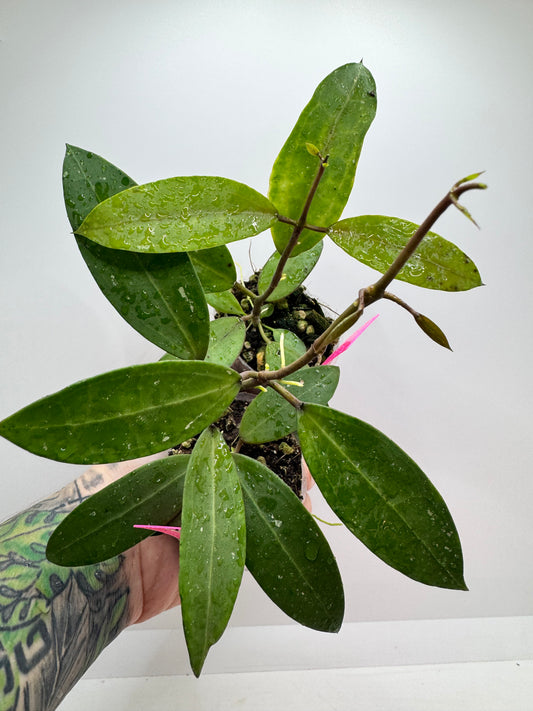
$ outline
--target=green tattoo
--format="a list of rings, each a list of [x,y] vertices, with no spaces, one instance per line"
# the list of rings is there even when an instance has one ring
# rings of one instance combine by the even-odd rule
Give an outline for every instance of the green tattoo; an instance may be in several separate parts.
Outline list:
[[[128,624],[128,585],[122,566],[122,556],[97,565],[77,568],[63,568],[46,561],[45,550],[48,539],[58,523],[96,487],[102,475],[90,473],[56,494],[0,525],[0,711],[52,711],[103,649]]]

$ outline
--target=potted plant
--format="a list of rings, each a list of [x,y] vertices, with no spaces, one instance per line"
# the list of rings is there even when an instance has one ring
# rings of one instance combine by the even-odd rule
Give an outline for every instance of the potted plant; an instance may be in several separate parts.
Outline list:
[[[351,192],[362,143],[376,111],[376,88],[370,72],[360,62],[339,67],[320,83],[273,165],[268,198],[242,183],[213,176],[177,177],[137,186],[123,171],[91,152],[67,145],[63,175],[66,208],[81,254],[103,293],[130,325],[164,352],[157,362],[127,367],[79,382],[22,409],[0,423],[0,435],[38,455],[65,462],[93,464],[127,460],[173,448],[174,455],[145,464],[87,500],[64,519],[47,543],[48,560],[64,566],[88,565],[115,556],[157,530],[171,531],[180,536],[180,591],[185,635],[194,674],[199,675],[210,646],[220,638],[230,618],[245,565],[272,600],[291,617],[308,627],[331,632],[340,629],[344,608],[343,587],[335,558],[317,522],[275,470],[291,459],[299,463],[302,454],[322,494],[344,525],[384,562],[422,584],[466,590],[460,541],[447,505],[422,471],[400,447],[369,424],[327,406],[339,381],[339,369],[329,361],[336,344],[374,302],[388,298],[409,312],[423,331],[439,345],[449,347],[445,334],[431,320],[387,290],[395,278],[426,288],[448,291],[468,290],[482,284],[477,268],[459,248],[429,230],[451,204],[471,216],[458,201],[463,192],[486,187],[473,175],[455,184],[419,226],[402,219],[372,215],[339,219]],[[329,317],[301,285],[319,260],[324,239],[332,239],[348,255],[382,273],[375,282],[358,290],[340,316]],[[246,282],[239,280],[227,244],[271,229],[276,250],[265,265]],[[210,320],[208,304],[216,311]]]

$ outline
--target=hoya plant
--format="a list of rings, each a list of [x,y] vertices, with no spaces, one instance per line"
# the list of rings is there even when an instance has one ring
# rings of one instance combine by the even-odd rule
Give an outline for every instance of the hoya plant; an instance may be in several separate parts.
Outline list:
[[[86,500],[62,521],[47,545],[48,560],[63,566],[87,565],[114,557],[160,529],[180,536],[180,592],[184,631],[192,669],[199,676],[210,646],[220,638],[231,616],[245,565],[266,593],[289,617],[316,630],[339,631],[344,611],[343,586],[334,555],[316,520],[279,475],[287,458],[302,457],[330,507],[350,532],[387,564],[422,584],[465,590],[460,539],[446,503],[424,473],[401,448],[373,426],[328,406],[339,380],[339,370],[329,357],[339,340],[379,299],[389,299],[408,311],[422,330],[440,346],[449,347],[441,328],[388,290],[395,278],[423,288],[454,292],[471,289],[482,284],[477,268],[461,250],[430,230],[439,216],[452,204],[469,214],[458,201],[464,192],[486,187],[473,175],[455,184],[420,226],[399,218],[375,215],[340,218],[352,188],[362,144],[376,112],[376,88],[371,74],[361,62],[338,67],[322,81],[302,113],[272,167],[268,197],[240,182],[213,176],[175,177],[141,185],[95,153],[68,145],[63,170],[65,205],[80,252],[103,294],[129,324],[163,352],[152,363],[128,366],[73,384],[18,411],[0,423],[0,434],[30,452],[61,462],[92,464],[127,460],[172,449],[173,455],[147,463]],[[328,316],[301,285],[319,260],[324,239],[331,239],[347,256],[380,272],[376,281],[356,291],[340,316]],[[257,235],[270,229],[276,249],[263,268],[246,281],[239,279],[227,244]]]

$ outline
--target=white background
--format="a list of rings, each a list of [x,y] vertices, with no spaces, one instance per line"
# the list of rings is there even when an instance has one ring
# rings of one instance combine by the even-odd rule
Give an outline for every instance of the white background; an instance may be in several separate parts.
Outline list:
[[[110,0],[2,0],[0,38],[2,100],[0,222],[0,418],[77,380],[118,367],[159,358],[159,352],[128,327],[101,295],[78,253],[62,206],[61,169],[65,141],[101,154],[141,183],[173,175],[210,174],[236,179],[266,193],[272,162],[318,82],[337,66],[363,58],[378,83],[378,114],[365,142],[352,196],[343,216],[380,212],[419,222],[457,179],[484,168],[490,190],[463,198],[482,227],[480,232],[455,210],[441,220],[435,230],[460,246],[476,262],[486,286],[470,292],[442,295],[399,283],[393,291],[439,323],[451,340],[453,354],[428,341],[405,312],[389,302],[372,307],[381,317],[341,360],[342,380],[333,404],[383,430],[418,462],[446,499],[462,538],[468,592],[440,591],[412,582],[384,565],[344,530],[326,528],[346,585],[348,622],[531,615],[533,606],[530,402],[532,232],[531,227],[532,106],[531,91],[533,3],[514,0],[428,2],[424,0],[265,2],[203,2]],[[2,440],[0,518],[4,518],[72,479],[81,469],[37,458]],[[336,311],[377,276],[330,244],[310,282],[310,291]],[[247,579],[232,624],[253,625],[287,621]],[[266,232],[255,240],[251,256],[260,265],[273,249]],[[239,243],[233,251],[246,273],[249,269],[248,244]],[[315,490],[314,510],[332,520]]]

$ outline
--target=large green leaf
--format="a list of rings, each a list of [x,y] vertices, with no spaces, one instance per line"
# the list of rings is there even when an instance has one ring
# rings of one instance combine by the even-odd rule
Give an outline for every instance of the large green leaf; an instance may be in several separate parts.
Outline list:
[[[224,291],[232,288],[236,280],[236,269],[230,252],[224,244],[220,246],[202,250],[189,252],[189,256],[200,280],[203,289],[206,293],[210,293]]]
[[[189,455],[177,455],[154,461],[142,466],[104,488],[87,499],[70,513],[53,532],[46,549],[47,557],[51,562],[64,566],[77,566],[93,564],[110,558],[123,552],[150,535],[150,531],[133,528],[134,524],[165,525],[174,521],[181,512],[184,482]]]
[[[443,499],[415,462],[392,441],[373,427],[355,418],[320,405],[304,405],[299,419],[298,430],[303,455],[316,482],[330,506],[340,519],[367,547],[388,564],[413,579],[429,585],[465,590],[461,546],[454,523]]]
[[[246,327],[243,321],[236,317],[224,317],[213,320],[210,324],[210,337],[208,350],[205,359],[206,361],[222,365],[231,366],[240,353],[242,349],[246,333]]]
[[[304,343],[291,331],[284,329],[271,329],[274,341],[268,343],[266,349],[265,362],[269,370],[275,370],[281,367],[283,363],[290,364],[305,353],[307,349]]]
[[[196,444],[190,459],[184,489],[180,553],[180,592],[184,630],[192,668],[195,675],[199,676],[209,648],[220,638],[229,620],[239,588],[245,563],[245,537],[246,527],[243,498],[235,465],[229,449],[218,430],[210,428],[203,432]]]
[[[250,443],[262,443],[276,440],[284,437],[297,429],[297,414],[295,408],[285,399],[271,388],[266,391],[257,395],[248,406],[241,421],[240,428],[240,435],[243,440]],[[283,383],[284,387],[302,401],[326,405],[335,392],[338,383],[340,371],[338,367],[327,365],[301,369],[290,376],[290,381],[301,382],[303,387]]]
[[[107,247],[145,253],[162,253],[206,249],[249,237],[268,229],[276,219],[277,210],[265,197],[246,185],[224,178],[209,176],[192,176],[171,178],[133,187],[115,195],[96,206],[77,229],[77,233]]]
[[[383,273],[387,270],[402,249],[416,230],[418,225],[398,218],[375,215],[365,215],[343,220],[331,226],[328,233],[332,240],[347,253],[359,261]],[[470,289],[482,285],[479,273],[474,263],[460,250],[453,244],[433,232],[429,232],[413,255],[399,273],[397,279],[422,287],[447,291],[460,291]]]
[[[316,146],[324,158],[329,155],[328,165],[317,191],[308,215],[308,224],[327,227],[339,219],[352,189],[356,169],[364,138],[376,112],[376,87],[372,76],[362,63],[351,63],[338,68],[324,79],[303,111],[274,164],[270,180],[269,196],[276,206],[280,214],[298,221],[319,166],[318,158],[310,154],[306,147],[306,142]],[[288,242],[293,228],[288,224],[276,223],[272,228],[276,248],[281,252]],[[305,229],[293,254],[307,250],[323,238],[323,234]]]
[[[141,254],[106,248],[83,237],[78,237],[78,245],[86,262],[102,291],[120,314],[132,327],[157,346],[183,359],[202,359],[207,351],[209,336],[209,313],[204,293],[194,267],[186,253],[168,254]]]
[[[119,369],[79,382],[28,406],[0,422],[0,434],[16,444],[38,455],[59,461],[85,464],[112,462],[131,459],[160,451],[196,434],[220,417],[238,392],[240,381],[238,373],[224,367],[201,361],[175,361],[170,360]]]
[[[246,565],[266,594],[288,615],[303,625],[326,632],[337,632],[341,626],[344,610],[344,597],[342,583],[335,559],[327,541],[313,518],[289,487],[276,475],[265,466],[248,457],[236,454],[234,458],[240,478],[245,503],[247,540],[246,547]]]
[[[78,235],[77,241],[80,252],[102,292],[124,319],[135,329],[153,343],[181,358],[202,359],[206,352],[209,333],[209,315],[202,288],[195,271],[186,255],[161,255],[141,254],[106,248]],[[74,232],[82,221],[97,204],[135,184],[133,180],[114,165],[95,154],[67,144],[63,168],[63,186],[66,209]],[[210,259],[222,259],[224,255],[212,255]]]
[[[321,241],[311,249],[295,257],[289,259],[284,269],[282,277],[279,284],[268,298],[268,301],[275,301],[284,298],[292,293],[307,277],[317,263],[323,248],[323,242]],[[265,291],[270,284],[279,262],[280,258],[280,254],[276,251],[269,259],[263,268],[259,276],[258,283],[258,292],[261,293]]]

